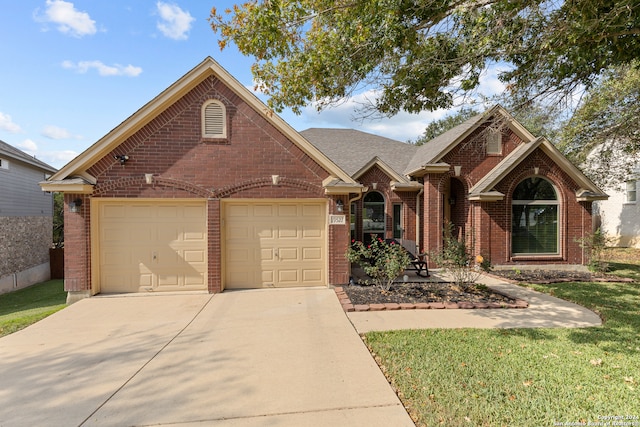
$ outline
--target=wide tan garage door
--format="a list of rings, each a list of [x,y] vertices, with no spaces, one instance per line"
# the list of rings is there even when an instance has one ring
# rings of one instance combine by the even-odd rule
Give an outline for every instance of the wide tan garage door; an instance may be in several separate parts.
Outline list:
[[[252,288],[308,286],[326,286],[326,201],[245,201],[241,202],[233,201],[224,204],[225,253],[225,288]]]
[[[95,226],[99,235],[98,243],[100,288],[102,293],[194,290],[207,290],[207,240],[206,207],[205,202],[177,201],[166,202],[154,201],[98,201],[98,221]]]

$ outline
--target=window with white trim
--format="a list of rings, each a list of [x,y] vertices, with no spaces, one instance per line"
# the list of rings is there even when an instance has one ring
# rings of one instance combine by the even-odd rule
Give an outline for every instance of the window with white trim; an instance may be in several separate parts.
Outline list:
[[[526,254],[559,254],[559,230],[558,226],[559,220],[559,204],[556,191],[550,181],[540,177],[531,177],[524,180],[515,188],[512,199],[512,251],[513,255]]]
[[[9,169],[9,162],[6,160],[2,158],[0,158],[0,169]]]
[[[625,199],[626,203],[636,203],[637,199],[637,181],[633,180],[635,181],[627,181],[626,184],[625,195]]]
[[[215,100],[209,100],[202,106],[202,134],[204,138],[226,138],[227,134],[226,115],[226,108],[222,102]]]
[[[487,154],[491,154],[496,155],[502,154],[502,133],[498,130],[491,129],[487,129],[486,146],[486,150]]]

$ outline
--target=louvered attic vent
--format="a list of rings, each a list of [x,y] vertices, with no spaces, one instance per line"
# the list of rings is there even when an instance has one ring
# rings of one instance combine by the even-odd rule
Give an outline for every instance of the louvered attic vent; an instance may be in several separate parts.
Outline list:
[[[203,107],[203,137],[210,138],[226,138],[226,117],[224,105],[218,101],[211,100],[207,102]]]

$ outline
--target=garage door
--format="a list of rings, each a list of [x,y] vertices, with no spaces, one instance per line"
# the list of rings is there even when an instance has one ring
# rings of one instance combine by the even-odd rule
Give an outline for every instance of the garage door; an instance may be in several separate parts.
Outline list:
[[[207,290],[207,241],[206,206],[204,202],[114,201],[98,201],[99,265],[100,288],[102,293],[115,292],[131,292],[201,290]]]
[[[240,288],[288,287],[301,286],[326,286],[326,201],[289,201],[235,202],[224,203],[225,250],[225,289]]]

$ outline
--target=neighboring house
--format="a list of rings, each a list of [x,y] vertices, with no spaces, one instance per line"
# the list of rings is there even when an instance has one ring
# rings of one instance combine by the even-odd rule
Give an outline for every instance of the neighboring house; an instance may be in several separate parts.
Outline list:
[[[8,292],[46,280],[50,278],[49,252],[53,239],[53,199],[52,194],[42,192],[38,184],[57,170],[5,142],[0,141],[0,293]]]
[[[640,205],[638,199],[638,176],[640,176],[640,168],[637,168],[635,174],[629,177],[627,181],[619,185],[606,189],[610,197],[608,200],[599,201],[594,204],[594,229],[600,228],[603,233],[607,236],[611,245],[622,247],[633,247],[640,248]]]
[[[352,238],[365,239],[371,233],[417,242],[421,250],[435,250],[442,244],[442,225],[447,219],[456,225],[458,233],[474,241],[474,250],[490,258],[494,264],[584,264],[587,256],[573,239],[591,231],[591,202],[607,197],[544,138],[535,138],[498,106],[420,147],[350,130],[314,129],[298,134],[212,59],[206,59],[41,185],[44,190],[65,192],[65,285],[70,301],[98,293],[192,290],[219,292],[225,289],[295,286],[328,286],[348,283],[351,268],[344,256]],[[499,132],[489,132],[494,123],[507,123]]]

